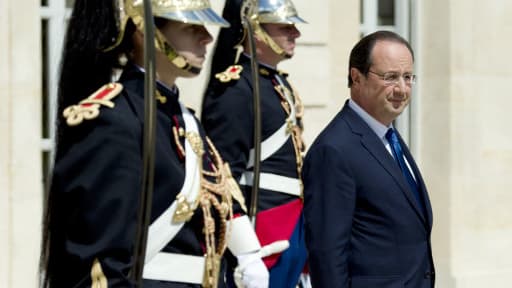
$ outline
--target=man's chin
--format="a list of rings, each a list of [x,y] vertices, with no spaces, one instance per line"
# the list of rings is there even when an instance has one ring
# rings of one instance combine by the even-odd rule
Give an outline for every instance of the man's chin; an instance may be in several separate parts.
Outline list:
[[[294,56],[294,52],[292,51],[290,52],[285,52],[284,58],[287,59],[289,59],[293,57]]]
[[[397,110],[403,110],[403,108],[404,106],[402,101],[398,102],[395,101],[391,103],[394,109]]]

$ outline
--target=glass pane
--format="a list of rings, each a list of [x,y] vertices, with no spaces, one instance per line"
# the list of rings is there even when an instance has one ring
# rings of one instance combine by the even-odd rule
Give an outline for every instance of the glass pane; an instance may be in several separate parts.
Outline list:
[[[49,105],[49,80],[48,73],[49,69],[48,48],[48,20],[42,20],[42,40],[41,38],[42,43],[41,48],[42,46],[42,69],[41,73],[42,79],[42,117],[41,121],[42,125],[42,133],[41,137],[46,138],[50,137],[49,126],[49,121],[50,117],[48,103]]]
[[[75,1],[73,0],[66,0],[66,7],[68,8],[72,8],[73,6]]]
[[[360,0],[360,24],[364,24],[363,23],[365,19],[364,20],[363,6],[364,8],[363,4],[364,0]]]
[[[395,19],[394,14],[395,0],[379,0],[378,3],[378,25],[383,26],[389,25],[392,26],[395,24],[394,17]]]

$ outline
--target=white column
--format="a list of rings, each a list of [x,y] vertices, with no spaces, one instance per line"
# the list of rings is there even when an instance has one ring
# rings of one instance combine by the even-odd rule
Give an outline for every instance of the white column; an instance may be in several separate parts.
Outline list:
[[[433,254],[436,267],[436,284],[440,287],[455,288],[452,268],[453,252],[452,241],[454,232],[457,228],[452,216],[453,205],[451,188],[453,179],[452,160],[452,155],[455,144],[452,140],[450,128],[451,124],[451,92],[450,85],[452,74],[450,70],[451,55],[450,12],[448,6],[444,0],[421,1],[422,21],[419,33],[423,45],[416,58],[422,58],[422,64],[419,71],[419,94],[421,98],[420,117],[416,126],[420,131],[421,144],[417,161],[420,166],[428,188],[434,215],[434,225],[432,235]]]
[[[9,165],[10,161],[10,143],[9,138],[11,126],[10,107],[10,100],[11,100],[9,64],[10,39],[9,35],[10,17],[9,12],[11,1],[0,1],[0,63],[4,63],[0,67],[0,104],[0,142],[0,235],[0,255],[4,255],[0,259],[0,287],[9,287],[10,272],[9,259],[10,227],[9,199],[11,194],[10,187],[11,186]]]
[[[473,288],[486,287],[509,287],[512,270],[512,207],[512,135],[510,131],[510,109],[512,102],[510,95],[510,84],[512,77],[512,59],[510,53],[512,26],[512,5],[511,1],[443,0],[429,0],[422,3],[423,48],[422,93],[421,121],[422,129],[422,166],[429,187],[434,209],[434,222],[433,241],[439,287]]]
[[[41,40],[39,10],[40,0],[0,1],[0,28],[2,37],[0,53],[1,58],[0,75],[2,86],[3,96],[1,116],[0,131],[2,142],[0,151],[1,167],[6,170],[0,173],[2,226],[1,241],[1,267],[7,269],[1,269],[0,287],[37,287],[37,274],[40,239],[41,208],[42,200],[41,163],[40,141],[41,133]]]

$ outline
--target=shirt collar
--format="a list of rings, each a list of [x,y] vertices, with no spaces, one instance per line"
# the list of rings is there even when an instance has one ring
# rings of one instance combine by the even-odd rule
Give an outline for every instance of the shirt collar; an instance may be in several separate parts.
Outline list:
[[[358,114],[377,136],[382,140],[386,140],[385,136],[387,131],[389,128],[393,128],[393,125],[386,126],[381,123],[374,118],[369,114],[354,101],[351,99],[349,99],[348,106],[357,114]]]

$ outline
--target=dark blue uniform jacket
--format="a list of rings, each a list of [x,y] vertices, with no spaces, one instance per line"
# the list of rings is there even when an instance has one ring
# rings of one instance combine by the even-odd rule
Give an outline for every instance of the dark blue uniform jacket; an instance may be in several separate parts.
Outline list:
[[[100,108],[100,114],[96,119],[86,120],[78,126],[68,127],[67,144],[63,145],[55,164],[51,188],[55,199],[56,222],[52,226],[52,232],[57,240],[54,244],[52,263],[59,273],[54,278],[53,287],[89,287],[91,283],[90,272],[94,259],[98,259],[108,281],[109,287],[133,287],[128,278],[128,273],[131,266],[136,227],[136,221],[139,197],[141,191],[143,130],[144,109],[143,98],[144,80],[142,72],[135,67],[125,72],[120,80],[124,87],[120,95],[113,99],[115,107],[111,109],[107,107]],[[158,84],[157,90],[167,99],[165,105],[158,101],[154,188],[151,221],[155,220],[175,199],[183,184],[185,175],[183,158],[179,156],[172,131],[173,126],[185,127],[178,102],[178,91]],[[202,256],[204,252],[202,244],[204,238],[202,213],[199,208],[192,218],[162,251]],[[176,283],[144,280],[144,287],[198,287],[200,286]],[[210,170],[210,159],[205,155],[203,168]],[[204,132],[200,130],[204,141]]]

